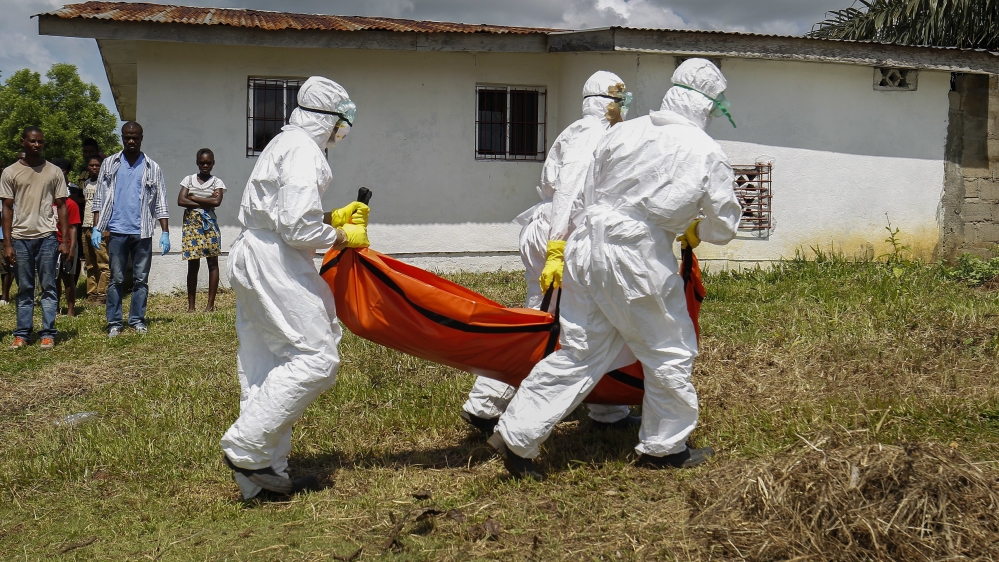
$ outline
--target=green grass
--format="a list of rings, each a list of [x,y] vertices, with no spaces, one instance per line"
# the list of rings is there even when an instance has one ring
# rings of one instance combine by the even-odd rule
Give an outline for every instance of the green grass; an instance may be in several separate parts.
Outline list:
[[[221,461],[218,439],[237,414],[239,389],[235,374],[234,298],[223,292],[216,314],[187,314],[185,297],[154,296],[149,304],[150,334],[108,340],[103,334],[103,307],[89,307],[77,318],[58,317],[61,338],[54,352],[0,350],[0,546],[4,559],[303,560],[327,560],[364,548],[359,560],[580,559],[636,560],[697,558],[686,529],[689,481],[720,471],[738,470],[749,460],[774,456],[818,432],[846,429],[862,442],[929,441],[953,445],[986,468],[999,457],[999,299],[993,291],[954,281],[938,268],[916,264],[854,263],[822,256],[816,261],[794,260],[771,269],[706,275],[709,296],[702,311],[702,350],[694,376],[702,402],[702,419],[693,441],[714,446],[720,456],[706,468],[683,472],[657,472],[632,466],[635,432],[594,432],[580,411],[561,424],[543,450],[540,465],[551,477],[543,483],[509,481],[480,439],[457,416],[473,377],[400,354],[345,333],[341,348],[343,362],[335,388],[316,401],[296,428],[292,468],[321,474],[330,488],[277,503],[243,502]],[[509,306],[523,301],[522,273],[460,274],[453,279]],[[72,427],[56,424],[67,414],[96,411],[94,420]],[[14,324],[13,304],[0,310],[5,345]],[[418,522],[405,517],[427,506],[443,513]],[[499,523],[498,540],[484,538],[486,521]],[[400,522],[398,540],[388,544]]]

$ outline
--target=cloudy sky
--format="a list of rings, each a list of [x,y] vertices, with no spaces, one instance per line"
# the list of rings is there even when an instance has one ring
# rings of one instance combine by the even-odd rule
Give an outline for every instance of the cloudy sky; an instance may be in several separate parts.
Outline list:
[[[615,25],[622,26],[746,31],[794,35],[808,31],[813,24],[823,19],[825,11],[849,7],[854,0],[354,0],[189,0],[171,1],[161,3],[201,6],[248,8],[292,12],[375,16],[460,22],[582,29]],[[77,65],[84,79],[100,86],[105,103],[113,106],[95,40],[38,36],[37,21],[31,15],[55,9],[74,0],[0,0],[0,81],[17,70],[26,67],[43,73],[54,62],[67,62]]]

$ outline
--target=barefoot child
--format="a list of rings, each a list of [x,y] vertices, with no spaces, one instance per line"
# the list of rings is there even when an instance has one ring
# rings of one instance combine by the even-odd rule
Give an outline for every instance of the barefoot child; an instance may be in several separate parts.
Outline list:
[[[78,203],[83,200],[83,193],[77,185],[69,181],[69,175],[71,164],[69,160],[62,158],[56,158],[51,162],[58,166],[62,171],[68,187],[69,195],[65,202],[69,227],[69,256],[67,260],[60,255],[58,267],[56,284],[57,300],[57,310],[64,287],[67,304],[67,315],[71,317],[75,316],[76,292],[79,273],[79,261],[80,251],[78,238],[81,224],[80,207]],[[62,232],[57,231],[57,240],[61,243],[63,239]],[[53,214],[57,206],[53,203]]]
[[[194,312],[201,256],[205,258],[209,268],[209,290],[205,312],[214,311],[214,305],[219,279],[218,257],[221,252],[221,235],[214,210],[221,204],[226,187],[221,180],[211,174],[215,163],[213,153],[210,149],[204,148],[197,152],[197,165],[200,173],[185,177],[181,182],[181,189],[178,199],[178,205],[185,208],[183,224],[182,255],[183,259],[188,261],[188,270],[187,283],[189,312]]]

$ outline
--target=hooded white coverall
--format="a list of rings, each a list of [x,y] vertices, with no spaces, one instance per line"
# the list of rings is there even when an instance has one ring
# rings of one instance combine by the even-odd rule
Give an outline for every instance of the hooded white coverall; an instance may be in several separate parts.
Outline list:
[[[616,74],[599,70],[585,82],[583,90],[582,118],[574,122],[562,132],[553,144],[544,163],[540,185],[537,189],[542,201],[515,218],[515,222],[523,225],[519,239],[521,257],[526,270],[527,296],[527,308],[540,309],[544,296],[539,280],[546,261],[548,240],[566,240],[572,228],[570,219],[574,204],[581,205],[579,198],[596,143],[614,125],[607,119],[607,106],[614,100],[598,96],[608,94],[608,88],[624,82]],[[478,377],[475,382],[463,407],[465,411],[480,418],[493,419],[502,415],[517,389],[488,377]],[[629,406],[590,404],[590,417],[598,422],[613,423],[630,415]],[[625,350],[612,369],[625,366],[637,361],[629,351]],[[554,301],[549,308],[554,312]]]
[[[673,240],[704,212],[698,231],[702,241],[725,244],[736,235],[742,211],[733,190],[734,175],[720,146],[704,132],[714,103],[700,93],[675,87],[668,90],[660,110],[616,126],[600,139],[584,186],[585,217],[572,233],[566,246],[561,307],[561,349],[538,363],[521,386],[496,427],[510,451],[523,458],[534,458],[556,424],[585,398],[627,344],[642,363],[646,384],[637,452],[657,457],[682,452],[698,418],[697,396],[691,381],[692,364],[698,350],[695,332],[687,310],[683,285],[673,247]],[[682,64],[673,75],[673,83],[686,85],[715,98],[724,91],[727,83],[718,69],[704,59],[691,59]]]
[[[340,360],[337,349],[341,336],[332,291],[318,273],[313,261],[316,251],[334,245],[337,230],[324,223],[321,197],[333,177],[324,150],[339,117],[295,109],[283,131],[273,138],[260,155],[244,190],[238,218],[244,228],[231,246],[227,270],[237,302],[236,328],[240,343],[237,357],[238,373],[241,389],[239,417],[221,438],[221,446],[232,463],[241,468],[256,469],[272,468],[279,476],[286,476],[293,424],[300,419],[307,407],[334,383]],[[298,105],[332,112],[349,94],[338,84],[325,78],[311,77],[298,91]],[[234,473],[244,498],[251,498],[262,490],[241,474]]]

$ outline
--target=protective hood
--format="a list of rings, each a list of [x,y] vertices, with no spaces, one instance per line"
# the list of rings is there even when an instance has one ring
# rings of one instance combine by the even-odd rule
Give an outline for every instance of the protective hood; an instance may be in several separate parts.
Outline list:
[[[307,108],[327,112],[335,112],[345,102],[349,102],[349,95],[341,85],[329,79],[317,76],[312,76],[299,89],[297,100],[299,107],[294,109],[289,119],[289,125],[305,130],[321,149],[325,149],[338,120],[339,116],[302,109]]]
[[[661,110],[668,110],[685,117],[704,130],[707,124],[715,102],[708,98],[717,98],[727,89],[727,81],[718,68],[708,60],[699,58],[693,58],[685,61],[677,68],[672,77],[672,83],[682,85],[694,90],[674,86],[667,91],[661,106]]]
[[[584,98],[582,108],[582,116],[593,116],[602,120],[607,128],[614,124],[610,122],[609,108],[612,115],[616,111],[608,107],[616,101],[612,97],[624,96],[625,92],[623,80],[615,74],[607,71],[597,71],[585,82],[582,94]],[[625,115],[620,115],[622,121]],[[616,102],[619,108],[620,102]]]

